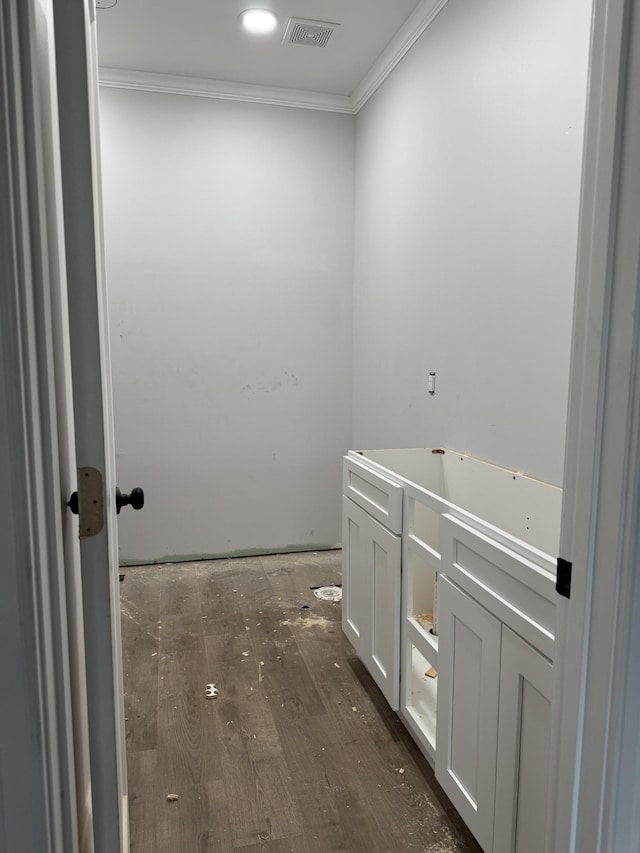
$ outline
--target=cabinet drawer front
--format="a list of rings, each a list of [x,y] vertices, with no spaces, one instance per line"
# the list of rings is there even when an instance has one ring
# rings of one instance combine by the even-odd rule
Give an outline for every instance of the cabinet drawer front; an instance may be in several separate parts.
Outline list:
[[[350,457],[344,457],[343,474],[343,493],[380,523],[394,533],[400,533],[402,528],[402,509],[403,487],[369,468],[364,464]]]
[[[551,660],[553,660],[556,622],[556,605],[555,578],[547,571],[450,515],[443,515],[441,529],[442,571],[476,600]]]

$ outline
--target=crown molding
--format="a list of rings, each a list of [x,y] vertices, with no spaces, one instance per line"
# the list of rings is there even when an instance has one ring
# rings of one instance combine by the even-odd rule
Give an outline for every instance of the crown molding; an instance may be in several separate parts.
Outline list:
[[[392,39],[351,95],[347,96],[301,90],[183,76],[105,67],[99,68],[99,84],[104,87],[250,102],[351,114],[356,114],[376,91],[395,67],[445,6],[448,0],[422,0]]]
[[[351,95],[352,112],[357,113],[377,90],[395,67],[433,21],[449,0],[421,0],[407,20],[392,39]]]
[[[125,89],[228,100],[242,101],[343,113],[353,113],[350,97],[309,91],[213,80],[209,79],[112,68],[102,67],[99,70],[99,82],[101,87]]]

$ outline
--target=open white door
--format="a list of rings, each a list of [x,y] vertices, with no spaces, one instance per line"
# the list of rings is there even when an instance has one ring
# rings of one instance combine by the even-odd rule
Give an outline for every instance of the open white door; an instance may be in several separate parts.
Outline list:
[[[68,349],[66,281],[64,260],[52,4],[38,0],[5,0],[0,7],[0,540],[2,544],[2,594],[0,598],[0,682],[3,686],[0,702],[0,850],[87,853],[92,849],[91,793],[86,742],[83,642],[76,642],[80,622],[77,526],[64,512],[65,497],[75,485],[75,472],[70,361]]]
[[[124,853],[128,848],[118,602],[109,387],[103,313],[99,220],[93,213],[98,197],[91,140],[93,131],[91,74],[90,17],[81,0],[67,4],[67,21],[55,17],[53,0],[5,0],[0,6],[0,392],[0,539],[3,549],[0,613],[0,679],[4,687],[0,711],[0,849],[32,853]],[[106,507],[100,534],[78,542],[78,523],[64,506],[77,483],[76,465],[90,464],[102,472]],[[76,359],[78,388],[72,390],[71,345]],[[66,109],[59,125],[57,83]],[[61,146],[68,165],[63,191]],[[58,71],[55,60],[63,55],[65,68]],[[72,288],[67,292],[67,253]],[[69,295],[74,308],[69,330]],[[78,24],[69,41],[71,20]]]
[[[66,254],[76,456],[78,471],[79,518],[87,692],[87,705],[95,853],[126,853],[129,843],[119,596],[119,583],[115,493],[116,489],[109,346],[103,256],[98,121],[97,57],[94,0],[53,0],[64,222]]]

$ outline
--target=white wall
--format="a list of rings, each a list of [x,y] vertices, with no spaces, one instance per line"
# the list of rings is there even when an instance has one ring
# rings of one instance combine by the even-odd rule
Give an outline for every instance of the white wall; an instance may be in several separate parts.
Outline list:
[[[451,0],[357,117],[244,103],[106,89],[101,92],[108,285],[110,292],[119,485],[146,487],[147,507],[139,515],[127,510],[120,517],[121,558],[128,561],[331,545],[339,541],[340,456],[347,448],[446,445],[560,485],[562,476],[590,10],[583,0],[484,0]],[[352,292],[354,161],[356,173],[355,286]],[[437,370],[437,396],[426,394],[427,371]]]
[[[143,512],[122,511],[119,526],[122,560],[130,561],[332,545],[339,542],[341,457],[351,443],[351,406],[354,120],[351,116],[217,100],[101,89],[101,110],[107,270],[110,304],[119,487],[144,486],[147,504]]]
[[[590,4],[581,0],[452,0],[357,117],[355,335],[354,374],[354,447],[389,447],[446,445],[560,485],[562,475],[590,15]],[[437,371],[437,396],[427,395],[427,373]]]

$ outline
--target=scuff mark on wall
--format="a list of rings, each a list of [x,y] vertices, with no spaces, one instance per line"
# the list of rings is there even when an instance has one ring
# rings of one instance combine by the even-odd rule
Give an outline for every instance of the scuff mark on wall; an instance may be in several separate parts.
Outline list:
[[[296,374],[285,371],[281,377],[276,376],[268,380],[259,381],[252,384],[248,383],[243,386],[240,393],[244,395],[248,395],[252,393],[271,393],[277,391],[281,388],[287,387],[291,387],[295,388],[299,386],[299,379]]]

